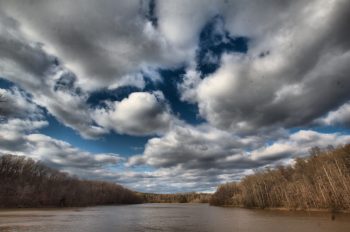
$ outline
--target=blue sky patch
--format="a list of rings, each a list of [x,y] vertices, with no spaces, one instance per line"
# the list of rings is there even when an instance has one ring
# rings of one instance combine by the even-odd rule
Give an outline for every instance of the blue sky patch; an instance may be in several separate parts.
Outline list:
[[[231,52],[246,53],[248,50],[248,38],[244,37],[236,36],[231,36],[227,30],[226,32],[224,19],[220,16],[216,16],[205,25],[200,34],[199,41],[199,47],[197,53],[197,61],[198,65],[197,68],[201,73],[202,77],[213,73],[219,68],[220,64],[221,55],[225,52],[229,53]]]

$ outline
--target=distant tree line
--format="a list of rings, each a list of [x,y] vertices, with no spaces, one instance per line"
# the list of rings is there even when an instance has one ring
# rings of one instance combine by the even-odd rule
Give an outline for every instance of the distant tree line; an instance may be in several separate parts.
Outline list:
[[[21,156],[7,155],[0,156],[0,207],[62,207],[85,206],[111,204],[124,204],[141,203],[142,199],[134,192],[119,185],[112,183],[99,181],[83,180],[71,176],[66,173],[61,172],[48,167],[41,163]]]
[[[202,193],[190,192],[191,193],[186,193],[168,194],[164,194],[144,193],[139,193],[141,198],[143,199],[143,202],[148,203],[208,203],[211,196],[211,194]]]
[[[286,167],[280,166],[275,169],[262,171],[252,175],[246,176],[240,183],[229,183],[219,186],[217,190],[210,200],[210,204],[215,205],[232,205],[236,206],[266,208],[281,207],[293,209],[303,209],[320,208],[334,210],[350,210],[350,144],[336,149],[330,147],[322,152],[318,147],[311,149],[309,158],[297,158],[294,164]]]

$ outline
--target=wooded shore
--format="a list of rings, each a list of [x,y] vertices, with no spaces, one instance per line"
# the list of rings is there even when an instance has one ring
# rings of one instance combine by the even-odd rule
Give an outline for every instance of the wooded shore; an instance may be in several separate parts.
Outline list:
[[[47,207],[77,207],[97,205],[120,204],[126,204],[141,203],[142,199],[135,192],[116,184],[102,181],[82,180],[67,174],[48,167],[41,163],[22,156],[6,155],[0,157],[0,208],[9,208],[20,207],[24,208]]]
[[[252,175],[246,176],[241,182],[224,184],[218,187],[217,191],[211,196],[210,204],[218,206],[233,206],[251,208],[258,208],[304,210],[317,210],[346,211],[350,210],[350,145],[346,145],[335,149],[329,148],[323,151],[317,148],[313,148],[307,158],[297,158],[294,164],[289,166],[283,166],[258,172]]]
[[[30,208],[71,207],[79,207],[99,205],[127,204],[150,203],[208,203],[211,194],[190,192],[192,193],[163,194],[145,193],[135,192],[115,183],[101,181],[83,180],[78,178],[48,167],[41,163],[22,156],[8,155],[0,156],[0,208]]]

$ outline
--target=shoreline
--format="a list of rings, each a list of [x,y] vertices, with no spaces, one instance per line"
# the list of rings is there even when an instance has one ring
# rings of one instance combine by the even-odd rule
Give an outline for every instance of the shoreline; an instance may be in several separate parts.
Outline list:
[[[315,212],[334,213],[343,213],[350,214],[350,209],[348,210],[337,210],[318,208],[310,208],[306,209],[300,208],[295,208],[277,207],[262,208],[256,207],[248,207],[229,205],[223,205],[219,206],[211,205],[217,207],[232,208],[249,209],[254,210],[258,210],[265,211],[263,210],[270,211],[279,211],[298,212]]]

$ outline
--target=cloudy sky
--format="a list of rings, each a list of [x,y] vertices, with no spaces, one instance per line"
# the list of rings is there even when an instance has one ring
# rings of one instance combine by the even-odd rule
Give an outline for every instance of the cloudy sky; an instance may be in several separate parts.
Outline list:
[[[43,162],[50,166],[82,177],[117,182],[139,191],[156,192],[214,191],[218,184],[239,179],[260,169],[290,163],[295,157],[307,155],[309,149],[314,146],[326,147],[330,145],[336,146],[350,142],[350,1],[346,0],[281,0],[216,0],[123,0],[86,1],[52,0],[14,1],[0,0],[0,93],[6,101],[0,104],[0,154],[24,155]]]

